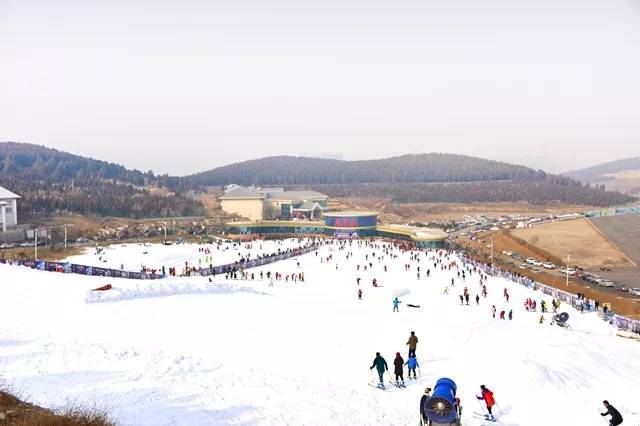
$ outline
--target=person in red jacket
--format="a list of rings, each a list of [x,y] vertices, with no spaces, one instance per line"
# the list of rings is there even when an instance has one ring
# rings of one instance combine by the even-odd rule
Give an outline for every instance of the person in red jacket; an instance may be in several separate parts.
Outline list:
[[[494,397],[492,391],[491,391],[483,385],[481,385],[481,396],[477,396],[477,400],[484,400],[487,408],[488,413],[488,418],[492,420],[496,420],[495,419],[492,413],[492,407],[495,403]]]

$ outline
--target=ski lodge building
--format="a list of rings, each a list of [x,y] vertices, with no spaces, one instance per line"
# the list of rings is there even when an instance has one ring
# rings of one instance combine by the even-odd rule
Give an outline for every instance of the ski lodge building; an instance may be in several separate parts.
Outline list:
[[[294,219],[311,220],[319,218],[322,212],[326,208],[329,197],[323,194],[313,191],[287,191],[282,188],[268,188],[246,187],[235,185],[225,187],[225,193],[219,199],[223,210],[228,213],[237,214],[252,221],[269,220],[289,220]]]
[[[18,223],[17,218],[17,200],[22,197],[0,186],[0,232],[6,233],[8,229],[12,229],[16,227]]]
[[[370,211],[338,211],[328,212],[324,211],[322,220],[278,220],[236,221],[227,223],[228,234],[242,236],[248,235],[261,236],[267,235],[296,236],[322,235],[336,238],[351,239],[366,237],[374,237],[413,242],[418,248],[443,248],[448,235],[444,231],[436,229],[418,228],[405,225],[385,224],[379,224],[377,219],[378,213]]]

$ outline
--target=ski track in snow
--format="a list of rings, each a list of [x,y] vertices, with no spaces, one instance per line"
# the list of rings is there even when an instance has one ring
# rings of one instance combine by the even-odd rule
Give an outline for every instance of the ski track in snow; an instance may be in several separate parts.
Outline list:
[[[142,281],[51,273],[0,264],[0,374],[7,384],[32,402],[56,409],[73,402],[109,408],[114,418],[122,425],[405,425],[418,423],[418,403],[425,386],[432,386],[439,377],[451,377],[458,384],[458,395],[463,401],[463,425],[607,424],[599,415],[605,397],[623,413],[626,425],[640,425],[640,407],[636,396],[640,375],[640,344],[615,336],[615,330],[591,313],[582,315],[564,304],[561,309],[570,313],[571,330],[538,323],[539,313],[525,312],[521,302],[527,297],[550,300],[547,296],[497,277],[488,278],[489,297],[475,306],[475,295],[479,290],[477,274],[443,293],[455,272],[438,270],[421,253],[421,280],[416,279],[415,262],[407,273],[403,268],[410,255],[401,253],[396,260],[373,261],[373,271],[356,271],[356,263],[365,264],[364,255],[382,251],[353,244],[351,260],[335,246],[322,247],[319,251],[249,271],[305,272],[306,283],[255,281],[227,281],[218,275],[211,284],[205,277],[170,278],[162,281]],[[80,263],[119,267],[123,260],[155,267],[194,264],[204,256],[193,244],[175,246],[113,246],[106,249],[108,265],[89,252],[73,259]],[[418,336],[419,377],[400,389],[390,384],[385,392],[366,385],[376,377],[368,368],[379,350],[393,370],[393,355],[398,351],[406,358],[405,343],[412,329]],[[298,243],[269,241],[243,248],[227,246],[212,252],[216,264],[232,261],[246,253],[272,252]],[[480,407],[474,399],[480,383],[493,389],[500,409],[497,424],[472,416]],[[498,311],[514,309],[514,321],[492,319],[490,306],[495,303]],[[460,306],[458,296],[466,284],[472,296],[471,306]],[[393,313],[391,302],[395,294],[403,294],[399,313]],[[363,301],[357,301],[356,277],[362,278]],[[115,289],[100,293],[88,290],[109,283]],[[501,296],[503,288],[508,287],[512,302],[507,304]],[[378,289],[371,286],[373,276],[384,286]],[[333,254],[333,262],[321,263],[320,258]],[[421,308],[407,308],[406,303],[419,304]],[[432,277],[423,276],[428,267]]]

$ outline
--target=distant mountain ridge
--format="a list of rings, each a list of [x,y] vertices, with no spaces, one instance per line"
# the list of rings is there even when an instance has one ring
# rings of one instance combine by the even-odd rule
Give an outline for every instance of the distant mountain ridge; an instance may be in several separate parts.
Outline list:
[[[193,185],[225,185],[231,183],[269,185],[322,184],[379,183],[467,182],[511,180],[536,180],[545,178],[546,173],[522,166],[456,154],[430,153],[428,154],[412,154],[382,159],[350,161],[307,157],[281,156],[268,157],[240,162],[184,177],[183,179]]]
[[[607,189],[619,191],[634,195],[640,193],[640,157],[632,157],[608,162],[577,170],[567,172],[562,175],[585,182],[593,184],[603,184]]]
[[[437,153],[404,155],[385,159],[349,161],[289,156],[275,156],[240,162],[183,177],[164,175],[127,169],[121,165],[79,156],[37,145],[11,142],[0,143],[0,185],[22,195],[20,209],[25,212],[40,213],[67,211],[85,214],[137,217],[196,215],[204,212],[203,205],[186,195],[210,186],[218,187],[232,183],[246,185],[300,187],[318,190],[334,197],[358,195],[389,198],[397,202],[503,202],[560,203],[605,206],[625,203],[634,199],[628,195],[587,186],[572,178],[551,174],[523,166],[462,155]]]

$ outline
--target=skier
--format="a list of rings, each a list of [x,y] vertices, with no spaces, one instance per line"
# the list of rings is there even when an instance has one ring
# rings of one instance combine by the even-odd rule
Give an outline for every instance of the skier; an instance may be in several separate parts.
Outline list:
[[[492,305],[492,314],[493,318],[495,318],[496,310],[496,309],[495,305]]]
[[[508,314],[509,321],[510,320],[512,320],[513,314],[513,310],[512,312],[511,308]]]
[[[376,352],[376,356],[370,369],[371,371],[375,367],[377,370],[379,378],[379,383],[378,387],[384,389],[383,374],[388,370],[388,366],[386,360],[381,356],[379,352]]]
[[[414,358],[416,355],[416,351],[418,340],[417,336],[416,336],[414,331],[411,331],[410,336],[406,344],[407,345],[409,346],[409,350],[408,355],[409,358],[413,356]]]
[[[358,300],[362,300],[362,289],[358,289]]]
[[[405,364],[406,365],[408,366],[408,379],[412,378],[411,377],[411,373],[413,372],[414,379],[417,379],[416,372],[416,368],[420,367],[414,354],[413,356],[409,355],[408,359]]]
[[[476,297],[476,302],[478,306],[479,304],[480,296],[477,294]]]
[[[399,312],[399,304],[401,303],[398,298],[399,297],[395,297],[395,299],[393,301],[393,312]]]
[[[403,372],[404,360],[401,356],[399,352],[396,353],[396,357],[394,360],[394,372],[395,376],[396,386],[403,387],[405,386],[405,384],[403,376]]]
[[[481,385],[481,396],[477,396],[477,400],[484,400],[488,412],[487,419],[495,421],[495,418],[492,413],[492,407],[495,403],[494,397],[492,391],[485,387],[485,385]]]
[[[609,425],[611,426],[615,426],[620,425],[623,421],[623,419],[619,411],[611,405],[609,403],[607,400],[602,401],[606,409],[607,408],[606,412],[600,414],[603,416],[611,415],[611,420],[610,418]]]
[[[466,305],[469,305],[469,293],[466,293],[465,295],[465,299]]]

